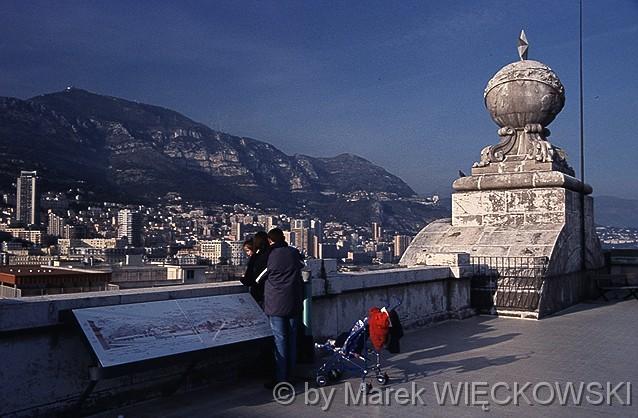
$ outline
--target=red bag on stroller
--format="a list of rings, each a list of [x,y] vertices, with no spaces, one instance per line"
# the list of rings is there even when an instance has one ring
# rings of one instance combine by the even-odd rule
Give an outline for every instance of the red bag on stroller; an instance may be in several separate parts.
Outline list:
[[[387,340],[389,332],[390,323],[388,314],[375,307],[371,307],[368,313],[369,336],[375,350],[380,353]]]

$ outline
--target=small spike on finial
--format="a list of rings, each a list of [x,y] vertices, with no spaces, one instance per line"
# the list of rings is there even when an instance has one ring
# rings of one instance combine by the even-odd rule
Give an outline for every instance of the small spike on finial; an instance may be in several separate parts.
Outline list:
[[[518,41],[518,47],[517,47],[520,59],[523,60],[527,60],[529,44],[528,43],[524,30],[521,30]]]

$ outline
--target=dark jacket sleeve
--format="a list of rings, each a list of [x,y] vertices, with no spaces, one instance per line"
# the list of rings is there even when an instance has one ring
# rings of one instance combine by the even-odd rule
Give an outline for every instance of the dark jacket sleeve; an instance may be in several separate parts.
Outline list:
[[[267,268],[268,252],[260,252],[255,254],[255,258],[254,263],[252,267],[253,276],[255,281],[258,276]],[[265,282],[266,282],[268,278],[267,274],[261,278],[261,279],[258,283],[254,282],[254,285],[250,288],[251,293],[258,302],[263,303],[264,297]]]
[[[255,280],[263,271],[263,270],[267,268],[268,253],[264,252],[264,253],[260,252],[253,256],[254,260],[252,267],[253,275]]]
[[[248,261],[246,270],[244,275],[240,280],[241,283],[246,286],[254,286],[256,277],[254,274],[254,268],[256,256],[254,255],[250,257]]]

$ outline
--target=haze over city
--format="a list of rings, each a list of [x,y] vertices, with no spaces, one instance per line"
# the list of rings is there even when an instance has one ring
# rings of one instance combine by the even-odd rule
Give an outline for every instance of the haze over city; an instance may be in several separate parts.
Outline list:
[[[356,2],[336,3],[314,2],[154,2],[152,8],[146,3],[29,2],[5,1],[0,6],[0,95],[26,98],[71,86],[174,109],[212,128],[269,142],[286,152],[328,157],[345,152],[361,155],[405,180],[416,192],[447,195],[459,169],[467,171],[484,146],[498,142],[497,129],[483,106],[483,89],[488,79],[502,66],[517,59],[516,43],[520,29],[525,29],[530,45],[529,59],[538,59],[554,69],[566,87],[567,105],[551,126],[551,142],[567,150],[570,164],[579,172],[578,67],[578,1]],[[637,169],[633,125],[638,81],[634,75],[638,60],[638,4],[633,0],[587,1],[583,1],[585,108],[586,175],[596,194],[638,199]]]

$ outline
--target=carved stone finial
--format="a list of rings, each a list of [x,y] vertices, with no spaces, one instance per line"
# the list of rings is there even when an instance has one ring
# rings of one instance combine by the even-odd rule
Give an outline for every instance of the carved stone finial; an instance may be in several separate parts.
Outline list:
[[[517,47],[520,59],[521,60],[527,60],[529,44],[526,37],[524,30],[521,30],[518,41],[518,47]]]
[[[525,33],[521,31],[518,50],[521,60],[508,64],[496,73],[489,81],[484,93],[485,105],[492,118],[500,128],[498,132],[500,139],[500,143],[483,148],[480,161],[474,164],[472,175],[496,173],[555,170],[573,176],[573,169],[567,164],[565,152],[548,141],[549,131],[547,127],[562,110],[565,100],[565,93],[563,85],[552,69],[540,62],[527,59],[528,42]]]

